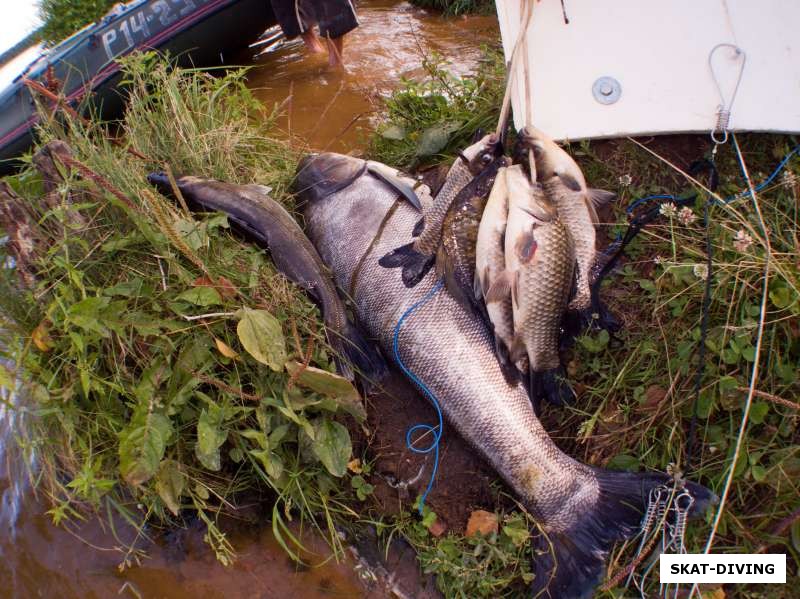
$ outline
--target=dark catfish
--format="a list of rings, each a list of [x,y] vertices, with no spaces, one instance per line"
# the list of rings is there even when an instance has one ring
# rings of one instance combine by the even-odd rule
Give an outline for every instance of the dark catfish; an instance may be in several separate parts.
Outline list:
[[[206,211],[220,211],[227,214],[232,225],[260,244],[269,249],[276,268],[290,280],[306,290],[316,301],[320,307],[329,343],[337,355],[337,364],[342,375],[353,380],[353,365],[368,379],[379,379],[385,371],[385,363],[377,350],[348,319],[345,307],[318,253],[295,220],[284,208],[265,193],[266,188],[256,185],[239,185],[191,176],[177,178],[176,183],[183,197],[192,205]],[[155,172],[147,178],[168,196],[173,193],[166,175]]]

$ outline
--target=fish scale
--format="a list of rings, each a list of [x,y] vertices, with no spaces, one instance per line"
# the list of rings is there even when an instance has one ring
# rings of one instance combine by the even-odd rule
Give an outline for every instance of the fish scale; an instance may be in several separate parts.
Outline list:
[[[588,209],[584,193],[573,191],[566,187],[559,177],[552,177],[542,183],[546,195],[555,204],[561,220],[569,225],[569,231],[573,241],[575,250],[575,258],[577,263],[576,292],[570,303],[570,308],[580,310],[588,308],[591,303],[590,292],[590,274],[596,258],[596,230]]]
[[[545,531],[532,537],[534,555],[532,595],[564,598],[587,597],[603,575],[605,558],[616,541],[629,538],[638,530],[650,488],[671,482],[667,475],[603,471],[581,463],[559,450],[539,422],[522,384],[507,381],[494,354],[493,337],[480,317],[444,292],[438,292],[415,310],[398,333],[398,351],[403,364],[435,396],[448,423],[496,470]],[[433,290],[439,279],[430,271],[412,288],[407,288],[398,270],[380,267],[377,259],[388,250],[410,240],[410,231],[419,214],[368,173],[332,194],[313,185],[340,167],[344,177],[353,158],[330,153],[301,160],[295,188],[305,205],[308,234],[340,287],[349,288],[354,270],[361,269],[352,286],[355,311],[361,325],[381,345],[388,355],[393,355],[393,335],[401,316]],[[704,487],[687,482],[686,486],[695,498],[694,514],[702,513],[714,498]]]
[[[590,470],[557,449],[535,416],[526,391],[522,385],[508,383],[495,357],[492,337],[480,318],[460,305],[446,293],[440,292],[415,313],[400,333],[399,342],[402,360],[441,401],[442,410],[449,421],[501,475],[539,519],[558,529],[566,530],[581,512],[566,499],[564,493],[581,489],[583,498],[591,498],[598,490]],[[351,272],[355,268],[396,197],[371,177],[362,177],[357,183],[339,192],[335,202],[311,202],[306,209],[308,233],[339,285],[348,285]],[[397,270],[383,268],[377,264],[377,257],[411,239],[409,232],[418,215],[411,207],[400,204],[385,227],[383,236],[371,249],[355,287],[354,299],[359,320],[387,352],[391,352],[394,326],[405,311],[429,292],[439,279],[430,272],[412,289],[405,287]]]
[[[518,296],[512,300],[515,335],[524,343],[532,371],[554,370],[560,366],[558,351],[561,317],[565,309],[572,282],[573,265],[575,258],[572,241],[565,225],[558,219],[548,223],[534,225],[531,217],[534,239],[537,246],[532,262],[520,268],[516,290]]]

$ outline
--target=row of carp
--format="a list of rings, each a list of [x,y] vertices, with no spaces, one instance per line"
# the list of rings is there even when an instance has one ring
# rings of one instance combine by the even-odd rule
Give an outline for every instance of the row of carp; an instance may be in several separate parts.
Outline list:
[[[588,188],[583,174],[573,159],[549,137],[533,127],[520,130],[513,161],[504,155],[502,141],[495,135],[487,135],[463,151],[451,167],[437,196],[422,206],[423,217],[414,229],[415,240],[384,255],[379,262],[386,268],[402,268],[402,279],[407,287],[414,287],[434,265],[451,295],[464,306],[481,314],[493,328],[497,359],[508,377],[522,377],[537,408],[542,399],[558,404],[568,403],[573,396],[558,355],[564,313],[568,310],[586,324],[599,303],[592,291],[592,278],[600,261],[596,247],[597,209],[615,199],[614,193]]]

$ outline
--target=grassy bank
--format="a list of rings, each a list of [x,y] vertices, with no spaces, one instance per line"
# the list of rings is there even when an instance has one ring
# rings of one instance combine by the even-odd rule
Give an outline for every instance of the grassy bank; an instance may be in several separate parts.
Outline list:
[[[665,160],[684,168],[711,148],[707,139],[698,135],[639,141],[630,139],[572,144],[567,148],[583,169],[591,186],[615,191],[621,198],[606,216],[598,237],[607,244],[628,227],[626,208],[638,198],[652,194],[699,195],[695,203],[683,211],[666,204],[662,215],[636,238],[619,270],[610,276],[602,294],[625,326],[616,339],[602,332],[581,337],[564,358],[579,395],[575,408],[547,411],[544,420],[556,442],[569,453],[593,465],[622,469],[676,469],[722,493],[729,472],[755,363],[760,367],[727,503],[716,533],[713,551],[734,552],[776,551],[789,553],[789,577],[796,581],[800,562],[800,434],[798,430],[800,386],[800,230],[797,226],[800,196],[800,158],[793,156],[777,177],[756,194],[757,203],[748,197],[721,203],[748,188],[732,142],[721,148],[717,161],[721,185],[708,210],[711,251],[710,290],[702,376],[696,393],[707,264],[705,207],[710,195]],[[475,79],[464,81],[443,75],[442,65],[430,62],[427,80],[407,83],[387,100],[386,119],[372,143],[373,156],[411,168],[454,158],[454,148],[462,148],[476,123],[491,129],[498,118],[502,65],[490,59]],[[495,596],[499,589],[486,590],[499,577],[524,582],[516,550],[502,530],[487,547],[475,548],[485,542],[453,535],[440,539],[409,523],[405,531],[419,549],[422,565],[440,575],[439,583],[449,596]],[[754,184],[760,184],[800,140],[790,136],[751,134],[738,136],[745,164]],[[690,552],[702,551],[711,531],[711,516],[690,527],[686,543]],[[781,596],[785,589],[766,587],[732,591],[732,596]],[[611,571],[615,573],[634,559],[631,546],[612,557]],[[689,430],[696,410],[696,438],[690,467],[686,467]],[[437,140],[435,151],[428,153],[426,143],[432,137]],[[646,204],[633,211],[635,215],[654,204]],[[759,334],[759,319],[764,316],[763,334]],[[472,591],[459,595],[459,585]],[[487,559],[471,560],[473,552]]]
[[[30,208],[38,245],[30,267],[35,279],[23,288],[14,270],[0,270],[0,311],[8,357],[21,368],[15,373],[0,366],[0,383],[14,387],[15,376],[23,378],[36,425],[26,443],[43,461],[36,479],[58,522],[95,512],[120,515],[150,535],[151,527],[180,525],[195,512],[208,524],[207,539],[223,562],[235,552],[216,525],[217,517],[248,497],[272,506],[272,527],[290,552],[296,549],[286,523],[291,518],[316,525],[336,544],[330,523],[376,523],[385,540],[401,534],[416,548],[421,565],[448,597],[522,597],[530,580],[529,520],[497,484],[496,501],[474,506],[498,512],[499,530],[479,538],[438,530],[435,500],[420,520],[409,500],[394,517],[381,512],[371,493],[380,482],[370,470],[371,448],[347,475],[352,446],[346,426],[364,416],[350,388],[329,373],[334,369],[317,311],[305,295],[280,276],[265,253],[231,236],[225,219],[217,215],[192,216],[148,187],[146,173],[163,169],[273,187],[272,197],[293,207],[287,187],[298,157],[294,149],[271,137],[272,117],[251,98],[238,73],[215,79],[192,71],[171,72],[150,57],[125,64],[132,102],[119,130],[56,118],[45,121],[41,141],[66,140],[80,165],[58,169],[62,179],[50,193],[34,164],[9,182]],[[751,199],[710,206],[709,232],[713,249],[704,374],[697,403],[697,443],[692,477],[720,492],[727,475],[754,364],[761,366],[743,447],[715,542],[715,551],[776,551],[790,554],[789,577],[795,581],[800,554],[800,526],[788,517],[800,506],[800,439],[797,432],[800,352],[798,246],[798,158],[757,196],[767,226],[764,234]],[[559,446],[593,465],[625,469],[685,467],[685,450],[692,417],[705,284],[706,230],[702,223],[705,192],[690,212],[666,212],[631,245],[628,259],[604,290],[604,298],[626,324],[616,340],[600,333],[583,336],[565,358],[579,397],[575,409],[546,410],[544,422]],[[406,83],[387,100],[386,120],[373,141],[370,156],[394,165],[415,168],[451,160],[478,127],[494,128],[502,94],[502,60],[491,51],[475,78],[452,79],[437,59],[428,62],[428,80]],[[695,191],[684,176],[631,139],[569,146],[593,186],[618,191],[620,200],[606,216],[600,237],[607,242],[626,226],[625,206],[647,193]],[[783,136],[739,136],[750,175],[761,182],[797,140]],[[732,145],[720,150],[721,195],[728,196],[746,187]],[[648,148],[678,164],[695,158],[705,141],[648,142]],[[688,551],[700,551],[711,530],[707,521],[689,527]],[[613,573],[632,561],[632,546],[612,557]],[[738,596],[780,596],[781,587],[743,590]],[[320,370],[312,377],[296,374],[298,362]],[[765,316],[760,355],[756,352],[758,319]],[[760,303],[767,257],[770,265],[765,304]],[[122,557],[129,562],[138,556],[132,549]]]
[[[285,522],[295,517],[325,530],[335,546],[336,538],[328,527],[342,484],[352,448],[344,420],[364,417],[356,391],[335,374],[318,313],[305,294],[277,273],[265,252],[230,235],[226,217],[212,214],[196,217],[157,194],[144,177],[155,169],[271,186],[273,196],[292,208],[287,189],[298,158],[293,149],[269,136],[274,117],[251,97],[239,72],[215,78],[200,72],[172,70],[151,54],[124,60],[125,79],[130,101],[124,120],[112,130],[99,123],[84,125],[62,114],[45,121],[40,131],[41,146],[54,139],[68,143],[72,156],[55,152],[54,185],[33,164],[8,182],[26,209],[35,243],[32,257],[0,272],[0,331],[4,331],[3,354],[18,368],[14,372],[0,365],[0,383],[12,388],[20,378],[34,424],[24,444],[39,457],[40,469],[33,475],[56,523],[96,513],[129,522],[145,537],[160,526],[181,525],[185,516],[197,514],[208,525],[206,539],[223,563],[233,558],[234,550],[215,524],[220,513],[234,511],[240,500],[261,498],[273,506],[272,529],[290,552],[295,548]],[[121,560],[128,564],[138,556],[132,544]]]
[[[445,16],[456,16],[466,14],[488,14],[494,11],[495,5],[493,0],[411,0],[411,3],[417,6],[441,11]]]

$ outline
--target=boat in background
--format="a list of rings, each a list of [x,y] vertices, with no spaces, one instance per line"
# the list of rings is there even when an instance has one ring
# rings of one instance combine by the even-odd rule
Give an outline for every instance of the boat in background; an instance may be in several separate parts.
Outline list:
[[[48,50],[27,67],[0,95],[0,170],[10,170],[15,159],[31,147],[33,140],[33,130],[38,120],[35,101],[23,79],[35,80],[46,86],[55,86],[73,107],[94,92],[94,105],[105,119],[121,112],[123,98],[116,89],[121,77],[119,64],[115,60],[136,50],[157,49],[177,58],[179,64],[206,67],[224,64],[224,56],[246,47],[276,21],[269,2],[265,0],[134,0],[125,4],[117,4],[104,17]]]

